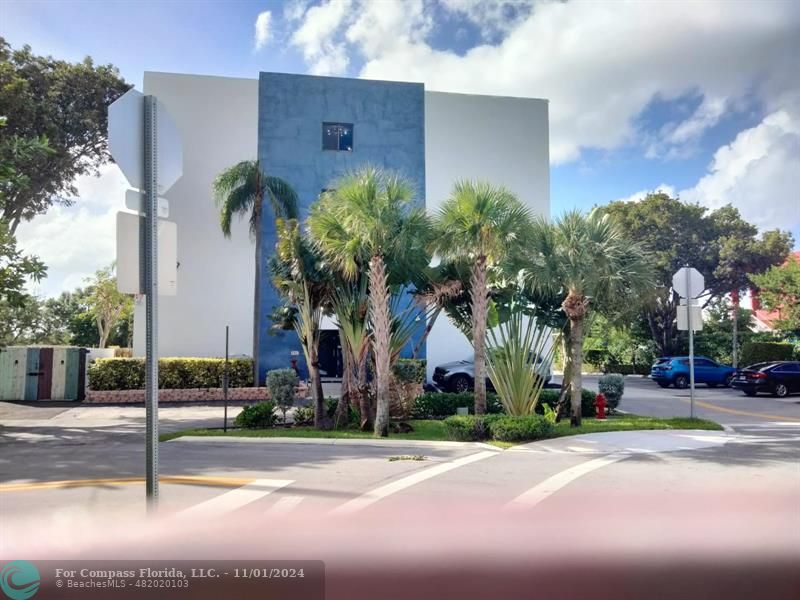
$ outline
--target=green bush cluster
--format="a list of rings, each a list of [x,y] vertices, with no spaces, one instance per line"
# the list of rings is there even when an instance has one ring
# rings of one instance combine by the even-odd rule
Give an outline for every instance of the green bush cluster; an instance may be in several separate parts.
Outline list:
[[[393,374],[397,382],[402,383],[424,383],[426,376],[427,362],[423,359],[404,359],[402,358],[397,360],[393,367]]]
[[[554,409],[556,408],[559,399],[560,391],[556,389],[544,389],[540,396],[536,411],[538,413],[542,413],[543,409],[543,405],[547,405]],[[594,416],[595,412],[594,403],[596,395],[594,391],[583,388],[581,396],[581,413],[583,417],[587,417]]]
[[[272,402],[260,402],[260,403],[244,407],[235,420],[235,426],[244,429],[261,429],[271,427],[277,422],[277,416],[275,413],[275,404]]]
[[[779,342],[748,342],[742,345],[740,363],[743,366],[748,366],[756,363],[787,360],[792,360],[794,351],[793,345],[789,343]]]
[[[532,441],[548,437],[553,431],[553,424],[541,415],[510,416],[497,414],[477,416],[472,415],[447,417],[444,421],[445,428],[449,438],[458,441],[475,441],[492,440],[509,442]]]
[[[624,392],[624,378],[622,374],[610,373],[600,377],[598,386],[599,392],[603,394],[607,401],[607,406],[611,411],[617,408]]]
[[[411,416],[415,419],[439,419],[455,415],[458,407],[467,407],[470,413],[473,413],[474,403],[474,396],[472,392],[458,393],[425,393],[417,397]],[[553,389],[543,389],[536,410],[539,415],[543,413],[543,404],[555,409],[559,396],[559,390]],[[596,393],[591,390],[583,389],[582,394],[582,417],[594,416],[595,412],[594,404]],[[487,393],[487,414],[500,414],[504,413],[502,405],[496,394]]]
[[[310,406],[305,407],[296,407],[294,414],[294,424],[300,426],[313,425],[314,421],[314,408]]]
[[[222,387],[225,360],[216,358],[161,358],[159,362],[159,388],[166,389],[209,388]],[[88,367],[89,388],[96,391],[144,389],[145,371],[144,358],[99,358]],[[229,360],[229,387],[253,387],[252,359],[238,358]]]
[[[439,393],[423,393],[416,398],[411,414],[413,419],[438,419],[455,415],[458,407],[468,407],[470,414],[474,408],[474,396],[472,392],[456,393],[443,392]],[[487,412],[491,414],[502,413],[503,409],[497,394],[487,393]]]

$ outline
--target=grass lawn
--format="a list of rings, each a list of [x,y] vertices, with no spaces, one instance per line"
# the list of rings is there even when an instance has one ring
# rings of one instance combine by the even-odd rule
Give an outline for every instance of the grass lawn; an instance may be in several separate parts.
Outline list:
[[[568,420],[560,422],[550,437],[561,437],[571,435],[612,431],[683,429],[722,430],[721,426],[715,422],[699,419],[677,418],[665,419],[628,414],[612,416],[602,422],[592,418],[584,418],[580,428],[571,428]],[[160,441],[167,441],[184,436],[206,437],[211,436],[246,437],[326,438],[339,439],[373,439],[372,433],[353,429],[330,431],[319,431],[310,426],[296,428],[252,429],[230,429],[225,433],[219,429],[191,429],[160,435]],[[443,441],[449,440],[443,422],[436,420],[413,420],[409,422],[414,429],[412,433],[390,435],[389,439]],[[489,441],[489,443],[505,449],[517,444],[508,442]]]

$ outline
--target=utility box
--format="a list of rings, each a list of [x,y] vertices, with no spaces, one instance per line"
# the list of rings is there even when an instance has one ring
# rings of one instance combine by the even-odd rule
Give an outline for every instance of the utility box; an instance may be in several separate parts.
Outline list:
[[[81,400],[85,399],[86,349],[74,347],[0,347],[0,400],[13,401],[61,400]]]

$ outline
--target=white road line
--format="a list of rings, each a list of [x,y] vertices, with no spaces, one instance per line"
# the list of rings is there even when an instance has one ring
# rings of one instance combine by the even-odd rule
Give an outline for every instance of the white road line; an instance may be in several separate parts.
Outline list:
[[[293,483],[293,480],[257,479],[245,485],[183,510],[179,514],[186,517],[211,516],[233,511],[262,498],[274,491]]]
[[[370,491],[339,506],[330,512],[333,514],[351,514],[363,509],[380,500],[414,485],[462,466],[476,462],[494,456],[498,456],[499,452],[491,451],[483,451],[478,453],[466,456],[449,462],[434,466],[412,474]]]
[[[284,516],[293,510],[304,498],[303,496],[293,496],[284,496],[277,500],[266,512],[269,516]]]
[[[625,458],[630,454],[617,453],[588,461],[562,471],[548,478],[525,492],[507,504],[504,509],[511,510],[530,509],[573,481],[584,475]]]

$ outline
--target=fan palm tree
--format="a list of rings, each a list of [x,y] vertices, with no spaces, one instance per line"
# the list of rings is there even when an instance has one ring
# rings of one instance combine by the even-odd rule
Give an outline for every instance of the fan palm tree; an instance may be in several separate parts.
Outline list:
[[[389,391],[392,317],[390,307],[390,284],[400,285],[412,280],[411,273],[426,266],[430,260],[425,248],[428,244],[430,227],[424,209],[415,206],[412,185],[400,176],[368,165],[346,175],[336,182],[334,190],[325,193],[311,211],[309,226],[313,237],[333,267],[349,280],[354,281],[363,270],[368,270],[369,316],[373,331],[372,344],[374,359],[377,403],[374,430],[376,436],[388,436],[389,412]]]
[[[572,417],[571,424],[578,427],[581,422],[582,367],[584,323],[591,310],[608,310],[634,301],[654,287],[654,273],[647,253],[639,244],[629,241],[620,227],[610,215],[595,210],[586,215],[578,211],[569,211],[553,224],[543,219],[535,221],[528,251],[528,264],[523,271],[522,278],[532,289],[545,293],[558,294],[563,298],[561,305],[569,324],[569,332],[565,339],[569,347],[568,365],[571,373],[564,375],[569,378]]]
[[[441,207],[436,222],[436,250],[444,260],[468,262],[471,266],[469,286],[471,303],[472,339],[474,350],[475,414],[483,414],[486,410],[486,338],[488,303],[488,287],[487,272],[490,267],[499,265],[519,252],[526,240],[531,221],[530,212],[508,189],[481,181],[461,181],[456,183],[450,196]]]
[[[264,172],[258,160],[246,160],[238,163],[220,173],[213,182],[213,192],[216,203],[220,211],[220,225],[225,238],[231,238],[231,227],[234,217],[249,217],[250,235],[255,241],[255,277],[253,315],[253,354],[254,386],[259,384],[260,313],[262,272],[266,266],[262,263],[262,218],[265,200],[269,203],[275,218],[297,219],[298,207],[297,195],[290,185],[281,178],[269,176]]]

